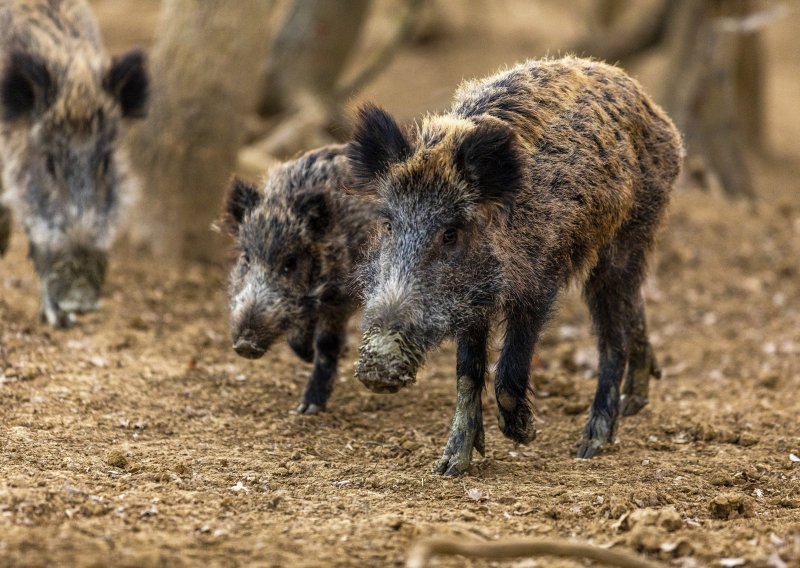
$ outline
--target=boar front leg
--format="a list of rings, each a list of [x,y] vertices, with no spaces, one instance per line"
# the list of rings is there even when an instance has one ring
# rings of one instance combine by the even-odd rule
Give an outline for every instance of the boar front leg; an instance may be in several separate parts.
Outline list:
[[[510,310],[507,319],[505,340],[498,363],[495,384],[496,397],[498,408],[498,421],[500,429],[506,437],[518,443],[525,444],[535,440],[536,434],[529,382],[530,364],[534,348],[541,328],[551,309],[552,301],[548,300],[532,311],[528,311],[520,307]]]
[[[463,474],[468,470],[471,460],[473,447],[483,456],[485,453],[485,438],[483,422],[481,396],[485,381],[487,354],[488,324],[484,323],[477,328],[457,337],[457,394],[456,407],[447,444],[442,456],[435,466],[435,471],[441,474],[452,476]]]
[[[295,354],[302,360],[308,363],[313,362],[315,353],[314,342],[317,324],[316,319],[310,319],[302,328],[292,331],[288,338],[288,344]]]
[[[322,411],[333,389],[339,358],[344,344],[346,315],[320,318],[314,337],[314,366],[306,388],[303,401],[296,409],[298,413],[307,415],[316,414]]]
[[[1,204],[0,205],[0,256],[3,256],[7,252],[10,242],[12,223],[12,217],[10,209]],[[0,188],[0,193],[2,192],[2,188]]]

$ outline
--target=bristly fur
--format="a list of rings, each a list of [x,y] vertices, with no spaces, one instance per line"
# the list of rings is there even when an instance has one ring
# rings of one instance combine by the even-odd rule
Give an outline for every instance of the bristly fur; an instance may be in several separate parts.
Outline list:
[[[229,284],[232,340],[236,351],[247,358],[261,357],[278,337],[284,335],[300,358],[315,362],[299,412],[312,413],[323,409],[332,389],[338,360],[344,342],[346,322],[358,306],[358,296],[351,284],[351,273],[365,246],[376,216],[375,207],[349,195],[344,191],[352,185],[344,145],[333,145],[314,150],[269,171],[260,191],[237,179],[233,179],[226,205],[227,223],[237,241],[239,256],[231,273]]]
[[[372,346],[389,345],[399,334],[423,353],[450,335],[458,340],[458,401],[449,443],[437,468],[441,473],[464,473],[474,444],[483,439],[483,427],[478,422],[488,334],[494,323],[505,321],[505,337],[495,382],[501,431],[517,442],[530,442],[535,434],[528,379],[531,356],[539,333],[549,317],[559,291],[571,281],[581,282],[599,336],[600,374],[598,389],[579,454],[588,458],[614,437],[617,414],[636,412],[646,401],[634,395],[646,391],[633,383],[656,372],[647,337],[641,291],[648,255],[681,165],[681,137],[665,113],[620,69],[595,61],[568,57],[555,60],[529,61],[484,79],[463,83],[448,114],[427,116],[407,137],[388,114],[369,104],[357,117],[355,141],[348,154],[353,171],[359,173],[358,194],[377,202],[386,219],[386,229],[375,239],[359,272],[365,292],[364,327],[369,332],[356,373],[363,382],[389,390],[394,368],[412,374],[422,357],[371,352]],[[629,372],[620,406],[620,381],[627,365]]]
[[[120,224],[122,208],[133,199],[134,186],[119,142],[124,119],[143,117],[147,102],[148,83],[143,54],[138,49],[110,62],[102,46],[95,18],[85,0],[3,0],[0,4],[0,161],[4,194],[0,198],[0,209],[12,208],[27,232],[32,256],[43,285],[43,316],[56,326],[72,320],[68,312],[90,310],[97,302],[106,264],[106,256]]]

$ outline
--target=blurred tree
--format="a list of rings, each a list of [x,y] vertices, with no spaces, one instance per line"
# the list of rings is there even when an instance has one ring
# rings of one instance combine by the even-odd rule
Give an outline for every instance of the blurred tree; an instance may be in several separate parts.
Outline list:
[[[399,18],[395,32],[364,66],[351,82],[342,85],[342,74],[350,61],[353,50],[358,42],[371,5],[370,0],[293,0],[286,17],[270,49],[259,97],[258,110],[263,117],[277,117],[277,124],[273,125],[266,137],[256,144],[258,151],[265,161],[271,156],[285,157],[305,148],[316,146],[333,141],[332,131],[346,131],[346,121],[342,114],[342,103],[369,84],[392,60],[398,48],[411,34],[424,0],[406,0],[406,13]]]
[[[748,149],[763,150],[764,61],[759,32],[766,20],[765,13],[756,11],[753,0],[675,0],[673,16],[665,41],[669,57],[664,93],[664,103],[685,135],[690,169],[702,176],[713,176],[728,195],[754,197],[754,191],[746,153]]]
[[[268,45],[267,21],[274,2],[270,0],[163,0],[150,66],[153,89],[148,119],[130,133],[131,160],[140,176],[142,191],[130,225],[131,241],[162,257],[207,261],[219,260],[223,241],[208,230],[220,211],[221,198],[227,179],[235,166],[238,152],[244,138],[246,114],[255,108],[259,65]]]
[[[754,193],[745,150],[763,151],[764,61],[759,30],[777,14],[768,10],[758,11],[755,0],[661,0],[644,5],[623,0],[603,0],[595,6],[603,15],[594,14],[590,35],[573,49],[578,53],[591,55],[613,62],[627,60],[657,46],[666,49],[669,69],[665,75],[663,102],[685,136],[689,158],[689,169],[708,183],[713,178],[729,195],[753,197]]]
[[[664,37],[667,22],[669,22],[675,3],[670,0],[656,0],[631,2],[631,0],[598,0],[592,3],[588,33],[569,51],[589,55],[609,62],[626,64],[630,59],[660,44]]]

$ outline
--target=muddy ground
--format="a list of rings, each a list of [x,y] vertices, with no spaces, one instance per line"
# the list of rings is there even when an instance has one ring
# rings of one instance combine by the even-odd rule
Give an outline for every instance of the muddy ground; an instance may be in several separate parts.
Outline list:
[[[462,479],[445,479],[430,472],[444,444],[454,403],[454,349],[450,343],[429,358],[416,386],[394,395],[371,395],[352,376],[358,336],[357,321],[352,321],[348,352],[327,413],[309,417],[292,414],[309,370],[281,344],[258,362],[235,357],[226,334],[225,270],[219,267],[161,265],[122,246],[115,253],[103,309],[69,331],[54,331],[38,324],[37,282],[27,259],[25,238],[17,231],[10,254],[0,264],[0,566],[247,566],[400,565],[415,538],[436,534],[488,540],[509,537],[562,537],[637,550],[676,566],[800,566],[800,464],[789,456],[800,456],[800,150],[798,15],[796,11],[768,29],[770,155],[754,161],[760,199],[757,204],[731,202],[689,186],[677,193],[646,289],[652,338],[665,371],[663,379],[652,384],[651,404],[640,415],[622,420],[617,446],[588,462],[573,457],[593,391],[596,360],[587,314],[576,292],[566,294],[536,356],[534,381],[540,434],[532,446],[518,447],[501,436],[496,425],[491,387],[485,398],[487,452]],[[407,50],[368,94],[407,116],[445,104],[458,79],[545,50],[558,32],[540,23],[527,35],[517,31],[492,42],[456,17],[453,34],[433,45]],[[113,47],[148,39],[153,5],[136,17],[139,27],[130,32],[118,21],[126,12],[111,0],[96,3]],[[571,561],[513,562],[517,566],[579,566]],[[658,63],[645,61],[638,72],[645,79],[657,75]],[[421,97],[411,102],[408,89],[396,94],[396,84],[411,86]],[[449,559],[438,565],[459,567],[464,561]]]

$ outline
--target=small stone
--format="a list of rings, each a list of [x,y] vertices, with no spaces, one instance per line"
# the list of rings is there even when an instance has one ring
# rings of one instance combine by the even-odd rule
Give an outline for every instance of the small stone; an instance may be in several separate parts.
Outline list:
[[[749,447],[754,445],[758,443],[759,439],[756,435],[748,432],[742,432],[739,437],[738,444],[745,447]]]
[[[730,476],[720,471],[713,473],[709,481],[714,486],[728,487],[733,485],[733,482]]]
[[[125,469],[128,464],[128,459],[122,451],[118,450],[110,450],[106,456],[106,463],[111,466],[121,469]]]
[[[589,407],[589,403],[584,401],[574,400],[569,400],[563,403],[562,409],[564,414],[572,416],[581,414],[585,412]]]
[[[753,516],[753,502],[752,498],[742,495],[734,493],[724,493],[716,496],[709,505],[710,512],[715,517],[721,519],[733,519],[741,517],[749,517]]]
[[[673,532],[682,528],[683,522],[680,515],[674,507],[666,507],[659,512],[658,523],[660,526],[669,532]]]

